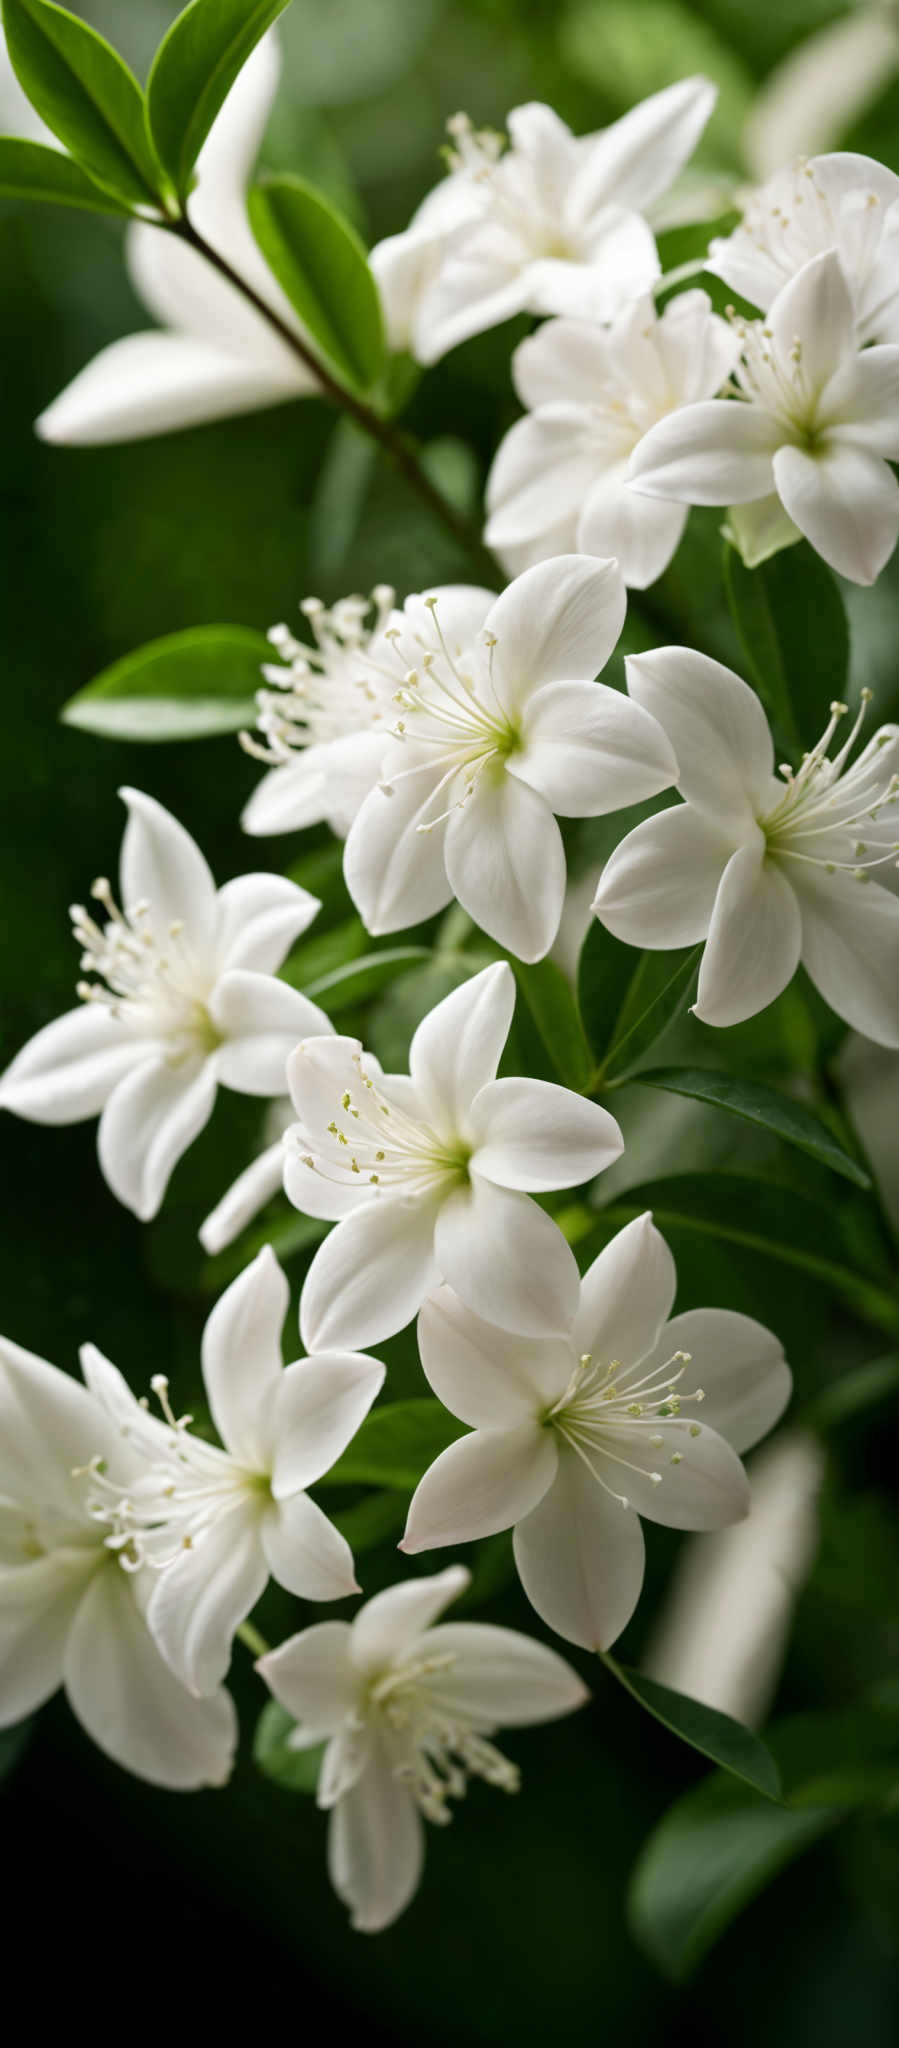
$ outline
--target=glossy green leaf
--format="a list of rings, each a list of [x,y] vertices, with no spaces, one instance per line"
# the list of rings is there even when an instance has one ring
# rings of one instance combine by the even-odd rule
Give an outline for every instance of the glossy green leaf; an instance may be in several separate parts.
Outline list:
[[[306,1749],[292,1749],[287,1741],[297,1724],[277,1701],[271,1700],[264,1707],[255,1728],[253,1739],[253,1759],[260,1771],[284,1790],[314,1795],[326,1744],[322,1743]]]
[[[298,176],[280,176],[253,187],[249,196],[250,221],[257,241],[271,269],[317,345],[340,376],[358,390],[368,390],[380,375],[385,359],[385,342],[379,296],[363,245],[355,231],[320,193]]]
[[[620,1081],[632,1072],[660,1035],[691,1002],[702,948],[662,953],[637,951],[616,938],[595,919],[582,948],[578,972],[578,1001],[583,1025],[598,1066],[598,1082]]]
[[[593,1061],[574,996],[567,980],[557,965],[548,958],[529,966],[510,956],[519,990],[560,1080],[571,1089],[582,1093],[590,1088],[593,1069]]]
[[[3,23],[11,62],[23,88],[45,123],[91,176],[133,206],[161,206],[162,177],[145,130],[143,95],[131,71],[104,38],[73,14],[47,0],[2,0]]]
[[[619,1663],[606,1652],[602,1661],[629,1693],[672,1733],[770,1799],[779,1799],[781,1789],[779,1769],[771,1752],[754,1732],[727,1714],[707,1706]]]
[[[747,660],[747,678],[757,689],[773,721],[794,746],[805,750],[816,742],[826,724],[830,702],[846,695],[849,663],[849,638],[844,604],[832,571],[805,540],[750,570],[731,546],[725,548],[724,571],[729,608]]]
[[[449,1444],[464,1433],[463,1426],[432,1397],[379,1405],[366,1419],[349,1447],[321,1482],[321,1486],[367,1484],[412,1491],[431,1463]]]
[[[147,85],[147,118],[154,145],[183,203],[188,194],[195,160],[232,85],[259,40],[288,4],[288,0],[195,0],[173,22],[156,54]]]
[[[109,192],[98,186],[74,160],[55,149],[35,141],[3,136],[0,140],[0,195],[73,207],[121,216],[130,210]]]
[[[260,685],[260,665],[272,656],[266,636],[247,627],[213,625],[194,628],[156,640],[110,666],[66,703],[60,716],[66,723],[105,737],[155,742],[202,737],[236,731],[255,724],[255,691]]]
[[[303,992],[326,1009],[332,1015],[363,1002],[402,975],[430,960],[431,956],[427,948],[411,946],[385,948],[350,961],[304,984]]]
[[[813,1428],[824,1431],[852,1421],[872,1407],[899,1394],[899,1355],[892,1353],[857,1366],[835,1381],[814,1398],[805,1412],[805,1418]]]
[[[640,1072],[638,1083],[705,1102],[767,1129],[859,1187],[866,1189],[872,1184],[865,1170],[841,1147],[818,1117],[801,1102],[795,1101],[762,1084],[724,1070],[669,1067]]]

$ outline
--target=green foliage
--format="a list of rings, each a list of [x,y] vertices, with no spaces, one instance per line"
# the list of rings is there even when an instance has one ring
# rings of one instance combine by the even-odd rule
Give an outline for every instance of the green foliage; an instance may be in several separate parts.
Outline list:
[[[73,159],[50,147],[35,141],[3,136],[0,140],[0,195],[35,200],[114,215],[126,215],[129,209],[112,194],[97,185]]]
[[[581,1017],[596,1060],[598,1085],[621,1080],[630,1075],[663,1032],[686,1008],[694,993],[701,948],[662,953],[634,951],[594,920],[581,951],[578,973],[578,997]]]
[[[607,1652],[601,1658],[606,1667],[630,1694],[671,1732],[733,1775],[770,1799],[778,1800],[781,1790],[780,1774],[773,1756],[757,1735],[732,1717],[686,1696],[634,1670],[621,1665]]]
[[[67,702],[60,715],[65,723],[108,738],[155,742],[208,737],[215,734],[236,732],[255,724],[255,691],[259,687],[261,664],[271,658],[272,648],[263,634],[242,626],[212,626],[191,628],[156,640],[111,665]]]
[[[206,137],[234,81],[259,40],[288,4],[288,0],[194,0],[175,20],[156,53],[147,88],[147,121],[158,156],[171,178],[180,202],[186,201],[191,185],[193,168]]]
[[[163,202],[163,179],[145,130],[143,94],[129,69],[103,37],[72,14],[48,0],[3,0],[3,21],[10,58],[22,86],[40,115],[92,178],[129,206],[160,206]]]
[[[793,1100],[764,1085],[724,1070],[668,1066],[639,1073],[639,1085],[653,1087],[712,1104],[770,1131],[864,1190],[871,1186],[869,1174],[837,1142],[815,1114],[801,1102]]]
[[[271,178],[253,188],[248,199],[251,225],[264,257],[313,339],[338,375],[358,391],[368,390],[377,381],[385,361],[385,343],[379,295],[359,236],[326,199],[298,176]]]
[[[0,1730],[0,1785],[14,1773],[24,1755],[31,1737],[34,1724],[32,1719],[28,1718],[10,1727]]]
[[[565,977],[555,963],[548,958],[528,966],[509,955],[515,974],[519,992],[531,1014],[558,1080],[579,1093],[590,1089],[593,1067],[590,1046],[585,1035],[574,996]]]
[[[817,741],[828,720],[830,703],[846,695],[849,663],[849,638],[844,604],[832,572],[805,540],[749,570],[733,547],[725,547],[724,572],[729,606],[748,666],[748,679],[757,689],[773,722],[792,746],[806,750]]]
[[[462,1425],[434,1398],[421,1398],[378,1406],[368,1415],[352,1442],[320,1484],[329,1488],[333,1485],[372,1485],[411,1492],[435,1458],[464,1432]]]
[[[281,1790],[314,1795],[325,1748],[324,1742],[302,1750],[290,1747],[288,1739],[297,1724],[277,1701],[271,1700],[264,1707],[255,1728],[253,1740],[253,1759],[260,1771],[275,1782]]]

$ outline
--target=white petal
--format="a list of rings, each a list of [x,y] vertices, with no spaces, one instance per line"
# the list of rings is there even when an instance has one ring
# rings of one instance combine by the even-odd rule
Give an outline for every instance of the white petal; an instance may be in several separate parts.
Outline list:
[[[551,1218],[524,1194],[496,1186],[473,1175],[469,1186],[452,1194],[438,1213],[435,1240],[436,1262],[445,1280],[477,1314],[507,1330],[527,1336],[554,1336],[564,1330],[576,1312],[578,1283],[577,1266],[569,1245]]]
[[[857,1030],[880,1045],[899,1049],[899,900],[875,882],[860,884],[847,874],[828,875],[822,868],[803,867],[800,883],[796,884],[802,914],[802,959],[804,967],[826,1001]]]
[[[101,1002],[85,1002],[39,1030],[7,1068],[0,1085],[0,1105],[15,1114],[43,1124],[64,1124],[92,1117],[102,1109],[119,1080],[148,1055],[148,1043],[135,1037]]]
[[[325,818],[339,835],[345,837],[362,802],[379,781],[386,740],[382,729],[357,732],[306,747],[293,760],[266,773],[245,807],[240,820],[245,832],[261,836],[295,831]]]
[[[469,237],[460,250],[447,251],[439,274],[425,294],[418,310],[411,351],[419,362],[430,366],[461,342],[521,313],[527,307],[529,279],[519,260],[510,262],[503,238],[489,225]]]
[[[874,454],[841,440],[827,443],[817,455],[795,447],[780,448],[774,460],[775,485],[788,514],[824,560],[851,581],[864,585],[873,584],[893,551],[899,531],[899,485],[887,464]]]
[[[745,821],[750,827],[769,796],[774,764],[773,744],[768,724],[755,692],[731,670],[707,656],[686,648],[666,647],[626,659],[628,693],[663,726],[677,756],[679,789],[687,801],[734,830]]]
[[[899,460],[899,346],[880,346],[866,349],[848,359],[830,381],[819,402],[817,418],[833,441],[844,441],[894,461]]]
[[[738,1454],[751,1447],[778,1422],[790,1397],[792,1381],[779,1341],[772,1332],[750,1317],[720,1309],[694,1309],[673,1318],[661,1332],[653,1351],[642,1360],[641,1376],[668,1360],[677,1349],[689,1353],[691,1361],[682,1383],[686,1390],[701,1385],[705,1396],[697,1418],[721,1435]]]
[[[695,1530],[720,1528],[741,1519],[749,1509],[749,1484],[738,1456],[722,1436],[704,1423],[655,1419],[652,1430],[643,1425],[611,1427],[603,1432],[603,1450],[593,1454],[596,1467],[609,1485],[621,1488],[631,1507],[643,1516],[669,1527]],[[649,1441],[651,1436],[662,1439],[661,1445]]]
[[[512,1428],[563,1394],[572,1371],[573,1353],[566,1340],[525,1338],[505,1332],[472,1312],[447,1285],[435,1290],[423,1304],[417,1330],[419,1351],[426,1378],[440,1401],[454,1414],[474,1428]]]
[[[427,1681],[428,1691],[453,1717],[457,1716],[487,1731],[498,1726],[532,1725],[552,1720],[586,1703],[590,1693],[577,1674],[554,1650],[517,1631],[482,1623],[443,1623],[424,1638],[424,1655],[432,1647],[435,1655],[452,1655],[456,1662]]]
[[[327,1473],[354,1436],[384,1383],[385,1367],[377,1360],[360,1354],[331,1352],[296,1362],[283,1372],[272,1413],[274,1460],[272,1468],[272,1493],[277,1502],[310,1485]]]
[[[222,1510],[173,1562],[158,1572],[148,1603],[147,1622],[157,1646],[177,1678],[194,1695],[209,1695],[227,1674],[234,1633],[261,1596],[268,1579],[268,1567],[261,1540],[259,1506],[250,1496],[245,1504]]]
[[[119,1369],[92,1343],[80,1346],[79,1360],[85,1385],[113,1424],[118,1437],[114,1463],[114,1476],[124,1478],[133,1477],[135,1469],[145,1472],[147,1456],[163,1455],[170,1443],[170,1432],[161,1415],[157,1416],[144,1407]]]
[[[351,1626],[345,1621],[329,1621],[315,1625],[292,1637],[260,1659],[256,1667],[277,1700],[299,1723],[311,1741],[333,1732],[354,1708],[359,1683],[350,1661]]]
[[[218,979],[209,1001],[209,1014],[223,1041],[216,1053],[217,1073],[223,1084],[245,1094],[279,1096],[285,1093],[287,1061],[301,1039],[330,1031],[329,1019],[310,999],[273,975],[242,970],[229,970]]]
[[[629,465],[628,477],[637,489],[650,495],[694,505],[731,505],[769,495],[772,488],[772,458],[784,439],[784,428],[758,405],[731,399],[711,399],[677,409],[650,428],[634,450]]]
[[[350,1547],[319,1506],[304,1493],[296,1493],[289,1499],[273,1503],[261,1525],[261,1538],[268,1567],[278,1583],[297,1596],[309,1600],[329,1600],[342,1598],[360,1590],[356,1581]]]
[[[476,1174],[502,1186],[539,1192],[574,1187],[592,1178],[619,1157],[624,1145],[619,1127],[610,1114],[599,1105],[556,1083],[513,1077],[490,1081],[479,1093],[472,1106],[471,1123],[476,1148],[471,1162]]]
[[[487,495],[489,517],[484,536],[488,546],[500,549],[531,541],[557,529],[561,521],[568,521],[570,532],[569,552],[573,551],[578,512],[595,474],[595,457],[586,435],[587,418],[578,426],[567,420],[526,417],[515,424],[501,443],[488,478]],[[602,555],[611,551],[598,548],[592,551]]]
[[[575,554],[557,557],[523,572],[496,600],[487,617],[485,629],[496,636],[501,695],[510,711],[520,710],[534,690],[552,681],[592,680],[603,667],[617,644],[626,613],[626,593],[617,564]]]
[[[129,810],[120,856],[120,886],[125,911],[144,901],[147,905],[145,921],[163,947],[170,942],[171,924],[185,924],[180,945],[203,967],[214,944],[217,918],[217,894],[211,871],[196,842],[172,814],[150,796],[126,786],[118,791]]]
[[[39,415],[34,426],[41,439],[54,444],[81,446],[107,445],[138,440],[281,403],[308,390],[313,383],[300,362],[276,367],[267,362],[255,363],[230,356],[219,347],[186,334],[152,330],[128,336],[103,349]]]
[[[693,945],[706,936],[720,879],[733,850],[732,838],[723,824],[682,803],[637,826],[619,845],[602,870],[593,907],[598,918],[615,936],[634,946],[666,949]]]
[[[376,935],[410,926],[433,915],[449,902],[453,893],[445,874],[442,827],[419,831],[436,813],[432,799],[439,776],[430,761],[394,784],[389,797],[380,787],[372,790],[362,805],[347,836],[344,858],[344,877],[351,896],[370,934]]]
[[[445,837],[445,867],[451,891],[480,928],[523,961],[532,962],[544,957],[555,936],[565,898],[565,855],[559,828],[545,800],[518,778],[503,772],[498,780],[488,781],[486,772],[464,805],[452,813]]]
[[[282,1140],[278,1141],[259,1154],[235,1181],[205,1219],[198,1233],[203,1249],[212,1257],[230,1244],[278,1191],[284,1179],[285,1154]]]
[[[716,87],[700,75],[683,79],[646,98],[605,130],[580,142],[582,165],[571,203],[581,215],[611,201],[643,210],[666,190],[692,153],[704,129],[716,100]]]
[[[66,1646],[73,1619],[99,1555],[96,1547],[79,1550],[63,1550],[0,1570],[0,1729],[12,1726],[37,1709],[58,1689],[62,1680]]]
[[[652,499],[633,488],[625,478],[616,475],[593,482],[577,526],[577,547],[584,552],[598,556],[615,556],[627,587],[643,590],[656,581],[674,555],[686,525],[687,507]]]
[[[747,568],[755,568],[786,547],[802,538],[798,529],[784,508],[776,491],[747,505],[731,506],[728,511],[727,530]]]
[[[632,1366],[653,1350],[660,1331],[669,1316],[676,1292],[676,1270],[668,1245],[647,1212],[631,1221],[605,1246],[582,1279],[580,1304],[571,1339],[576,1354],[589,1353],[594,1360]]]
[[[413,1318],[437,1276],[434,1248],[434,1204],[384,1200],[369,1202],[341,1220],[315,1254],[304,1284],[300,1312],[301,1335],[307,1352],[356,1347],[394,1334]]]
[[[357,1673],[368,1674],[381,1670],[403,1658],[433,1624],[437,1617],[470,1584],[470,1574],[464,1566],[454,1565],[429,1576],[403,1581],[374,1596],[358,1612],[352,1625],[351,1655]]]
[[[765,325],[771,331],[775,352],[787,361],[798,339],[801,350],[801,368],[804,381],[820,392],[848,352],[855,349],[855,326],[853,305],[842,264],[835,250],[827,250],[805,263],[776,296],[769,309]]]
[[[4,1338],[0,1340],[0,1497],[20,1502],[38,1516],[50,1509],[62,1540],[80,1540],[95,1533],[87,1517],[85,1480],[75,1473],[99,1455],[115,1468],[120,1439],[115,1423],[81,1383],[49,1363]]]
[[[586,320],[573,320],[560,317],[546,322],[520,344],[512,356],[512,374],[516,390],[523,405],[533,409],[557,402],[592,404],[609,368],[609,339],[605,329]],[[519,432],[520,423],[511,433]]]
[[[67,1646],[64,1681],[71,1708],[94,1742],[119,1765],[150,1782],[180,1791],[225,1783],[230,1775],[237,1738],[236,1716],[229,1695],[221,1691],[206,1699],[194,1699],[175,1677],[156,1648],[139,1608],[132,1580],[112,1562],[97,1573],[79,1609]]]
[[[498,962],[462,983],[429,1012],[413,1034],[409,1057],[410,1075],[424,1110],[437,1129],[449,1136],[468,1131],[471,1105],[480,1088],[494,1079],[511,1024],[515,1002],[515,978],[507,962]]]
[[[677,763],[670,744],[658,723],[626,695],[595,682],[557,682],[542,687],[527,703],[523,720],[521,750],[508,759],[509,772],[537,791],[557,815],[582,817],[601,815],[654,796],[677,779]]]
[[[573,1453],[562,1455],[557,1479],[537,1508],[515,1530],[513,1542],[516,1565],[527,1597],[542,1619],[566,1639],[592,1651],[608,1649],[628,1622],[639,1598],[644,1572],[644,1543],[638,1516],[606,1494]]]
[[[173,1168],[211,1116],[216,1092],[216,1068],[213,1060],[192,1060],[176,1066],[158,1058],[146,1061],[116,1087],[101,1116],[98,1134],[98,1150],[102,1172],[117,1197],[144,1222],[157,1213]]]
[[[403,659],[408,654],[409,664],[414,665],[419,655],[418,638],[423,638],[428,646],[437,647],[441,635],[455,658],[465,654],[482,633],[496,593],[484,587],[465,584],[431,586],[427,592],[413,594],[407,598],[401,615],[402,633],[399,644],[403,650]],[[435,621],[430,600],[436,600],[440,634],[435,634]]]
[[[535,1415],[509,1429],[477,1430],[450,1445],[430,1466],[412,1497],[401,1549],[407,1554],[472,1540],[505,1530],[530,1512],[554,1481],[558,1460],[553,1430],[544,1429]]]
[[[424,1859],[424,1827],[409,1787],[396,1777],[392,1761],[377,1745],[361,1777],[333,1808],[328,1835],[328,1872],[335,1890],[350,1912],[353,1929],[374,1934],[391,1924],[405,1909],[420,1882]]]
[[[371,1719],[361,1724],[353,1717],[329,1741],[322,1758],[316,1790],[316,1805],[321,1810],[330,1811],[356,1784],[371,1761],[377,1730]],[[297,1744],[296,1732],[288,1741],[291,1748],[311,1746],[305,1738]]]
[[[793,889],[772,861],[768,860],[761,832],[756,844],[746,844],[731,857],[720,882],[700,970],[695,1014],[705,1023],[721,1027],[740,1022],[764,1009],[788,985],[799,963],[802,933],[799,905]]]
[[[289,1305],[290,1292],[287,1280],[271,1247],[267,1245],[219,1298],[207,1321],[202,1336],[202,1372],[212,1418],[222,1442],[237,1460],[252,1469],[266,1470],[272,1446],[269,1406],[282,1380],[281,1333]]]
[[[526,311],[603,322],[614,320],[624,307],[649,291],[660,272],[658,254],[652,231],[641,215],[623,206],[605,206],[587,222],[575,224],[575,232],[583,246],[583,254],[572,259],[551,257],[535,258],[525,270]]]
[[[294,940],[309,927],[321,906],[319,900],[284,876],[266,873],[252,873],[237,877],[218,891],[218,938],[220,970],[243,969],[262,974],[275,974]]]

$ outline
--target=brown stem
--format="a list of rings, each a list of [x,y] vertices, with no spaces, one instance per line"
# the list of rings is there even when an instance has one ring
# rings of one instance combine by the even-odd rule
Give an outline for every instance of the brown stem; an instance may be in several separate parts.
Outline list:
[[[294,355],[313,373],[324,394],[374,440],[393,468],[426,504],[431,512],[471,558],[479,576],[492,587],[502,587],[505,578],[495,558],[483,543],[476,528],[456,510],[429,479],[418,458],[414,444],[406,434],[339,381],[302,338],[229,263],[204,238],[185,214],[179,220],[164,223],[165,228],[193,248],[260,313]]]

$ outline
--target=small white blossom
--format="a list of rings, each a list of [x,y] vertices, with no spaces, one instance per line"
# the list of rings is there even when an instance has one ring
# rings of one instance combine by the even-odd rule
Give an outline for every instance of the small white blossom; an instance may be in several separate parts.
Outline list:
[[[577,139],[549,106],[535,102],[515,109],[508,115],[509,147],[493,133],[475,133],[464,115],[450,121],[449,175],[427,198],[406,231],[377,245],[371,256],[393,348],[408,349],[422,362],[433,362],[461,341],[524,311],[608,320],[628,299],[648,290],[660,272],[655,242],[643,214],[670,186],[697,143],[714,104],[715,88],[700,76],[683,80],[648,98],[604,131]]]
[[[98,1459],[110,1482],[125,1488],[140,1474],[141,1460],[96,1394],[50,1364],[4,1339],[0,1341],[0,1728],[16,1724],[63,1686],[72,1710],[93,1740],[119,1765],[152,1782],[181,1791],[228,1781],[237,1739],[236,1717],[229,1695],[220,1689],[201,1700],[192,1697],[161,1657],[146,1623],[147,1578],[133,1571],[127,1552],[108,1547],[105,1528],[93,1514],[92,1493]]]
[[[327,1742],[318,1780],[318,1805],[331,1813],[327,1856],[330,1878],[358,1931],[378,1932],[403,1912],[420,1882],[424,1857],[423,1817],[441,1826],[451,1820],[449,1801],[463,1797],[469,1777],[478,1777],[510,1794],[518,1790],[519,1774],[491,1740],[497,1727],[549,1722],[581,1706],[590,1696],[577,1674],[554,1651],[514,1631],[482,1623],[432,1623],[469,1583],[469,1573],[457,1565],[432,1577],[395,1585],[366,1602],[351,1625],[337,1620],[309,1628],[261,1659],[257,1666],[278,1701],[298,1721],[290,1746],[303,1749]]]
[[[487,486],[488,521],[485,536],[511,574],[567,550],[616,559],[626,584],[641,589],[655,581],[673,556],[686,523],[687,508],[645,497],[627,481],[629,457],[650,427],[679,407],[717,396],[735,366],[741,345],[732,325],[712,313],[706,293],[692,290],[673,299],[658,318],[651,297],[635,300],[607,327],[563,319],[549,321],[518,347],[513,358],[513,376],[518,394],[529,413],[508,432],[495,458]]]
[[[716,1529],[743,1517],[750,1495],[738,1453],[771,1428],[789,1399],[790,1375],[774,1335],[745,1316],[715,1309],[689,1311],[669,1321],[677,1280],[668,1247],[647,1213],[625,1227],[602,1251],[582,1281],[574,1318],[549,1339],[512,1339],[476,1315],[446,1286],[426,1300],[418,1324],[420,1355],[430,1385],[449,1410],[472,1427],[429,1468],[413,1497],[402,1547],[407,1553],[467,1541],[513,1526],[515,1558],[525,1592],[542,1618],[567,1639],[588,1648],[607,1649],[630,1619],[642,1586],[644,1557],[640,1515],[678,1529]]]
[[[15,1058],[0,1082],[0,1105],[37,1123],[66,1124],[99,1115],[98,1150],[102,1172],[118,1198],[145,1221],[157,1213],[174,1166],[210,1117],[219,1083],[252,1096],[284,1096],[286,1059],[303,1032],[331,1030],[330,1022],[314,1004],[275,975],[294,939],[309,925],[319,906],[316,899],[281,875],[244,874],[217,890],[204,857],[184,828],[154,799],[133,789],[123,789],[128,816],[120,860],[121,908],[104,877],[92,885],[98,913],[76,904],[71,913],[84,978],[78,985],[81,1005],[42,1029]]]
[[[328,1601],[358,1590],[348,1543],[305,1491],[335,1463],[358,1429],[383,1383],[384,1367],[372,1357],[332,1351],[282,1366],[281,1331],[289,1303],[288,1283],[270,1247],[266,1247],[218,1300],[203,1333],[202,1364],[206,1395],[223,1448],[190,1431],[191,1417],[174,1415],[164,1374],[152,1381],[162,1414],[157,1419],[132,1395],[120,1372],[91,1345],[81,1352],[85,1379],[111,1415],[123,1441],[142,1461],[124,1484],[94,1459],[89,1504],[110,1548],[153,1581],[146,1603],[147,1622],[157,1646],[179,1680],[198,1696],[214,1692],[229,1667],[233,1634],[259,1600],[270,1575],[299,1598]]]
[[[742,358],[735,372],[735,395],[687,406],[652,427],[632,455],[628,474],[637,488],[651,496],[695,504],[749,506],[763,519],[779,508],[831,567],[858,584],[873,584],[892,552],[899,534],[899,486],[889,464],[899,458],[899,345],[859,348],[852,299],[838,254],[831,251],[811,259],[774,298],[765,321],[741,328]]]
[[[339,1220],[312,1260],[301,1298],[301,1333],[308,1349],[373,1342],[404,1327],[438,1279],[445,1276],[472,1305],[514,1331],[541,1332],[572,1311],[577,1290],[577,1264],[560,1230],[527,1194],[582,1184],[610,1164],[623,1148],[619,1127],[603,1108],[563,1087],[524,1078],[495,1079],[516,1001],[514,975],[502,961],[474,976],[437,1005],[420,1024],[411,1043],[409,1076],[385,1075],[357,1040],[338,1036],[305,1039],[289,1062],[288,1077],[300,1125],[288,1137],[284,1187],[293,1205],[310,1215]]]
[[[712,240],[706,267],[744,298],[767,313],[779,293],[813,257],[836,251],[850,292],[859,342],[899,343],[899,177],[873,159],[845,152],[813,157],[781,170],[749,198],[742,222],[729,237]]]
[[[706,656],[681,648],[665,648],[628,659],[628,689],[663,724],[678,757],[683,802],[640,825],[621,842],[602,872],[594,907],[603,924],[626,943],[647,948],[685,947],[705,940],[695,1013],[705,1023],[727,1027],[761,1011],[786,988],[800,962],[835,1013],[881,1045],[899,1048],[899,898],[880,882],[895,877],[899,839],[899,727],[886,725],[851,759],[870,693],[866,692],[848,737],[832,758],[827,751],[847,708],[835,702],[826,731],[796,769],[775,765],[771,734],[757,696],[739,677]]]
[[[365,798],[346,841],[344,872],[348,887],[370,933],[386,933],[418,923],[456,898],[483,930],[526,962],[542,958],[555,937],[563,905],[566,869],[562,839],[555,815],[596,816],[642,800],[671,784],[674,760],[662,732],[619,692],[593,680],[614,649],[625,616],[625,589],[616,563],[565,554],[527,570],[497,598],[482,588],[450,587],[408,599],[396,628],[387,629],[394,655],[395,717],[382,759],[381,784]]]

